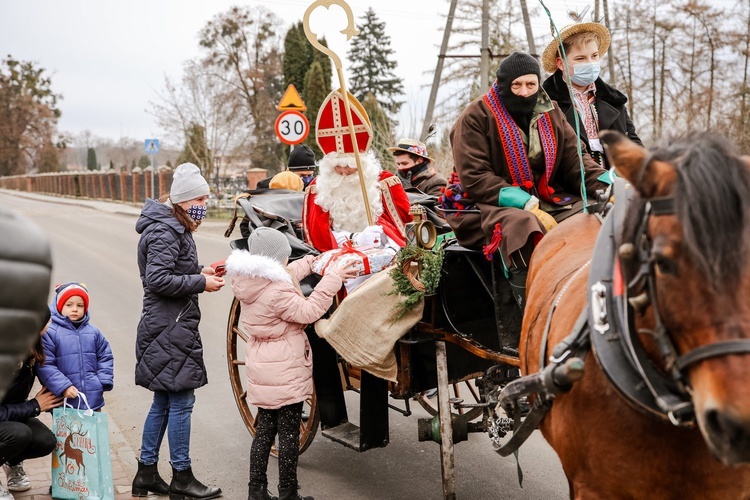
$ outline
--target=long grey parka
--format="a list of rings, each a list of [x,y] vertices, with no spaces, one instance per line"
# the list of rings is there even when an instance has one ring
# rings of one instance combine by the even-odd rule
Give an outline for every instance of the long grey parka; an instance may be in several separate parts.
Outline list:
[[[207,383],[202,344],[198,328],[201,317],[197,295],[205,290],[206,280],[200,271],[195,243],[191,233],[174,217],[171,207],[152,199],[148,199],[136,224],[136,231],[141,235],[138,246],[138,264],[144,292],[142,312],[137,331],[135,380],[137,384],[154,391],[160,390],[174,392],[198,388]]]

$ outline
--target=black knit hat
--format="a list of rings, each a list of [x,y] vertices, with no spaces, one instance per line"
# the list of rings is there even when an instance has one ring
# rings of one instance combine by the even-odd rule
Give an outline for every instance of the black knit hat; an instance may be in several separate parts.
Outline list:
[[[536,74],[541,85],[541,75],[540,66],[537,60],[532,56],[526,53],[520,52],[514,52],[504,59],[501,63],[496,73],[498,85],[501,90],[505,90],[509,89],[513,81],[521,76],[529,74]]]
[[[299,145],[294,148],[290,154],[287,167],[292,171],[307,170],[315,170],[315,159],[314,152],[306,145]]]

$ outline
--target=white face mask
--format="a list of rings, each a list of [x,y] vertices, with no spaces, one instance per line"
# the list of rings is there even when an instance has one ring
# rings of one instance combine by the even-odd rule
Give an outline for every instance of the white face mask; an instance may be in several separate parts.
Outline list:
[[[593,62],[591,63],[580,63],[573,65],[573,73],[571,77],[572,82],[580,86],[587,86],[594,82],[599,77],[600,71],[600,62]]]

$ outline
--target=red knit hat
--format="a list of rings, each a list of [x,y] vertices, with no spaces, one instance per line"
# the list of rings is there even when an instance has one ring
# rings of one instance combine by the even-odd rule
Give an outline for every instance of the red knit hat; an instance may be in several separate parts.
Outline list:
[[[84,303],[84,314],[88,311],[89,305],[89,295],[85,284],[77,282],[71,282],[60,285],[57,285],[55,289],[56,294],[55,299],[56,308],[59,313],[61,313],[63,307],[68,299],[74,296],[78,296],[82,298]]]

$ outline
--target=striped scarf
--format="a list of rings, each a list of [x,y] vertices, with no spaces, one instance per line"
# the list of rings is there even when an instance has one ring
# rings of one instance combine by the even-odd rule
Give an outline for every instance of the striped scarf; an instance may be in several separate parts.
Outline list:
[[[493,113],[503,145],[503,150],[514,186],[521,187],[528,191],[534,186],[533,177],[528,159],[527,149],[523,142],[520,131],[501,100],[497,82],[495,82],[488,92],[483,97],[484,101]],[[537,187],[539,195],[547,201],[551,201],[551,196],[554,191],[549,185],[550,178],[555,164],[557,151],[556,138],[549,113],[543,113],[536,122],[545,160],[545,175],[541,178]]]

